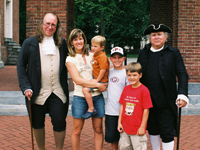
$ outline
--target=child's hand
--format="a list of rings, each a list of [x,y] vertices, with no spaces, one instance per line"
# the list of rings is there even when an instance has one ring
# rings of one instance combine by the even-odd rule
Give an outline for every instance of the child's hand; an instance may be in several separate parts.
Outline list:
[[[124,130],[123,127],[121,123],[118,123],[118,130],[121,134]]]
[[[91,79],[90,81],[97,83],[99,82],[95,79]]]
[[[137,132],[138,137],[139,136],[143,136],[145,133],[145,128],[140,127]]]

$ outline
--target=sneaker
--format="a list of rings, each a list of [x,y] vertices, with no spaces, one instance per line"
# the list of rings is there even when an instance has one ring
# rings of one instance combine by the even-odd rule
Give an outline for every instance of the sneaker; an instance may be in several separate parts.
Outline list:
[[[83,113],[82,118],[87,119],[88,119],[93,116],[96,115],[97,112],[95,108],[93,111],[94,112],[89,112],[87,111],[84,115]]]
[[[98,91],[99,89],[98,88],[94,88],[93,91],[94,92]]]

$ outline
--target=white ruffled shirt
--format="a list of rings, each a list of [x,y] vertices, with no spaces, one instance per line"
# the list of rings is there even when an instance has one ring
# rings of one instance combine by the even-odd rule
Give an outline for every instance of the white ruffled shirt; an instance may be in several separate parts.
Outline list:
[[[177,100],[181,99],[179,100],[183,100],[187,102],[187,105],[185,106],[187,109],[189,102],[189,101],[188,97],[182,94],[178,94],[176,101],[176,104],[178,107]],[[164,46],[159,49],[155,49],[152,47],[149,49],[153,52],[158,52],[162,50],[163,50]]]
[[[56,46],[54,42],[53,36],[49,37],[47,37],[45,36],[42,43],[41,42],[43,55],[56,55]]]

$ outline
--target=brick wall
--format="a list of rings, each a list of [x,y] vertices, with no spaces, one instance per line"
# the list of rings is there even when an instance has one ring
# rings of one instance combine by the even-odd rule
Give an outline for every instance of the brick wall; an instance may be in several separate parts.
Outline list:
[[[179,13],[178,7],[179,9],[178,4],[178,0],[174,0],[173,5],[173,32],[172,37],[173,41],[172,44],[173,42],[172,46],[176,48],[179,46],[177,46],[178,40],[178,11]]]
[[[1,27],[0,28],[1,32],[1,36],[0,34],[1,38],[1,42],[0,40],[1,44],[1,59],[5,64],[7,61],[7,49],[4,45],[4,0],[3,1],[1,0],[0,3],[1,18]]]
[[[0,3],[1,19],[1,29],[0,27],[1,33],[1,42],[0,40],[1,44],[1,58],[2,60],[6,65],[8,57],[7,52],[8,54],[7,49],[4,45],[4,36],[5,32],[3,31],[5,30],[4,23],[4,19],[5,15],[4,12],[5,10],[4,6],[4,2],[7,0],[1,0]],[[12,40],[16,42],[18,45],[19,41],[19,0],[13,0],[13,38]]]
[[[178,3],[179,12],[178,15],[178,22],[177,20],[178,25],[178,29],[177,36],[178,36],[177,41],[177,46],[180,50],[184,58],[184,59],[189,76],[189,82],[191,82],[200,83],[200,1],[198,0],[179,0]]]
[[[170,27],[171,28],[173,28],[173,0],[150,0],[150,23],[155,23],[153,24],[162,23]],[[173,41],[171,34],[168,39],[169,44],[173,45],[172,44],[172,39]]]
[[[13,41],[15,41],[18,45],[19,43],[19,0],[13,0]]]
[[[26,28],[26,36],[29,37],[34,36],[35,34],[36,27],[38,23],[43,16],[47,13],[51,12],[57,14],[59,18],[60,19],[63,32],[63,36],[66,40],[67,34],[66,30],[67,28],[67,0],[31,0],[27,0],[26,3],[26,13],[27,11],[26,17],[27,21]]]
[[[27,0],[26,3],[26,10],[27,14],[26,15],[27,19],[26,30],[26,34],[27,38],[35,35],[35,33],[36,27],[38,23],[44,15],[45,14],[51,12],[57,14],[60,20],[63,32],[63,36],[67,41],[68,36],[70,32],[74,27],[74,14],[75,4],[74,0],[48,0],[50,1],[44,0]],[[70,90],[71,91],[73,91],[73,83],[71,78],[69,78]]]
[[[172,28],[173,32],[171,35],[169,42],[172,46],[179,49],[183,57],[186,68],[189,75],[189,82],[192,83],[200,83],[200,28],[200,1],[198,0],[151,0],[150,11],[151,23],[156,23],[158,22],[163,23],[167,25]]]
[[[1,29],[1,36],[0,34],[1,38],[1,42],[0,40],[2,46],[3,45],[4,45],[4,0],[3,1],[1,0],[0,0],[0,4],[1,18],[1,26],[0,31]]]

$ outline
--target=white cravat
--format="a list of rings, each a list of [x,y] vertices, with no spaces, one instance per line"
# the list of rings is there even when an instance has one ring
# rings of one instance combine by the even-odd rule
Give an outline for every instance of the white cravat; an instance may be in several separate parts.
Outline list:
[[[152,47],[149,49],[153,52],[157,52],[161,51],[164,47],[164,45],[159,49],[155,49]]]
[[[56,46],[54,42],[53,36],[49,37],[44,36],[43,42],[41,43],[42,45],[42,49],[43,55],[56,55]]]

